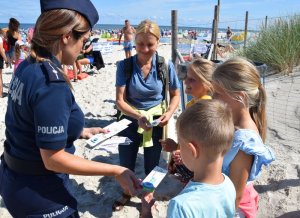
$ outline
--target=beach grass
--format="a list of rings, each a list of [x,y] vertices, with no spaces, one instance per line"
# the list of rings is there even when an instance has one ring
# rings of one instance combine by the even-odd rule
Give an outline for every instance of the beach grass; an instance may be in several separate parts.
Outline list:
[[[276,71],[281,72],[284,74],[290,74],[294,66],[298,66],[300,63],[300,15],[293,15],[286,18],[279,18],[275,20],[266,27],[262,24],[259,35],[256,42],[250,43],[246,48],[241,51],[241,55],[251,60],[264,63],[271,67]]]

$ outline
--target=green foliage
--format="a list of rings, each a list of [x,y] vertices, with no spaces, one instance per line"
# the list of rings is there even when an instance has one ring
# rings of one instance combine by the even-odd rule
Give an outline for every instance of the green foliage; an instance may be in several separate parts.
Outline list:
[[[276,20],[265,28],[266,27],[262,26],[258,37],[256,42],[250,43],[248,47],[242,51],[242,55],[251,60],[265,63],[270,66],[275,70],[286,73],[288,74],[292,72],[293,67],[300,64],[300,15],[295,15],[284,19],[281,18]]]

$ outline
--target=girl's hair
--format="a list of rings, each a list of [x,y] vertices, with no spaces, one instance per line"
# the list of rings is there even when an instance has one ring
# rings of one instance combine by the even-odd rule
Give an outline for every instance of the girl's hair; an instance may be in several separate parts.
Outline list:
[[[249,108],[249,112],[251,116],[257,127],[261,137],[265,142],[266,136],[266,130],[267,126],[265,109],[266,105],[266,93],[260,81],[260,76],[255,66],[248,61],[242,58],[234,58],[228,60],[222,64],[217,67],[213,75],[213,81],[219,85],[227,91],[232,93],[237,92],[243,92],[247,98],[242,102]]]
[[[8,26],[9,30],[9,31],[11,34],[16,31],[18,31],[19,27],[20,24],[18,20],[14,18],[10,18]]]
[[[40,15],[36,23],[33,35],[31,42],[31,54],[32,58],[38,62],[43,61],[50,61],[49,58],[53,54],[57,53],[60,48],[60,42],[62,35],[72,32],[74,38],[77,40],[79,39],[90,30],[90,26],[87,20],[81,15],[77,12],[72,10],[62,9],[56,9],[44,12]],[[70,86],[70,82],[66,75],[62,72],[63,75]]]
[[[16,44],[14,48],[15,60],[16,61],[18,61],[20,57],[21,51],[21,46],[18,44]]]
[[[213,93],[213,87],[211,82],[214,69],[214,64],[210,61],[206,59],[200,58],[199,59],[195,59],[189,64],[189,68],[195,72],[198,77],[207,88],[210,94],[212,95]]]
[[[159,26],[155,23],[147,19],[145,20],[144,20],[137,26],[136,35],[137,35],[141,33],[150,33],[156,37],[158,41],[160,39],[161,33],[160,35],[160,30]]]

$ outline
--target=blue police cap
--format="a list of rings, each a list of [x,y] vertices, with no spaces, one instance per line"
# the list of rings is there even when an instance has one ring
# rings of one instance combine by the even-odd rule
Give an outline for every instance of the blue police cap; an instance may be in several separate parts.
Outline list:
[[[91,27],[91,28],[96,24],[99,19],[99,17],[98,13],[96,9],[90,0],[40,0],[41,8],[41,13],[42,13],[49,10],[58,9],[68,9],[76,11],[83,15],[88,21]]]

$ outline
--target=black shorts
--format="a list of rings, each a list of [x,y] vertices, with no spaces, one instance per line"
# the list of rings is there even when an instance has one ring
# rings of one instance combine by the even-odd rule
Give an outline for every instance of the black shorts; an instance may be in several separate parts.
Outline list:
[[[4,69],[4,60],[2,56],[0,54],[0,69]]]

